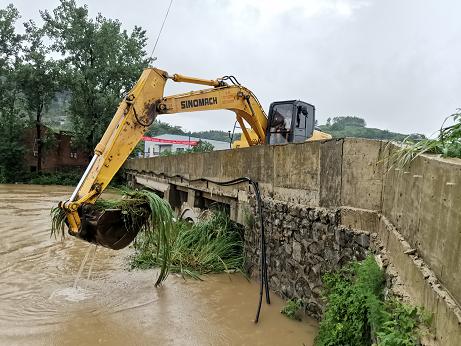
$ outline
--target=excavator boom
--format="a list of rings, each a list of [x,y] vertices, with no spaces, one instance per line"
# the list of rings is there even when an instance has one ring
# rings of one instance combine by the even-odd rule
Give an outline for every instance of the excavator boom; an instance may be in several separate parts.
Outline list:
[[[297,116],[297,125],[304,123],[304,137],[306,137],[308,116],[313,124],[314,114],[309,115],[305,104],[300,101],[279,102],[274,108],[274,116],[268,118],[258,100],[250,90],[240,85],[234,77],[228,76],[214,80],[196,78],[175,74],[171,76],[166,72],[156,68],[147,68],[143,72],[138,81],[123,100],[100,141],[94,150],[94,155],[76,188],[67,202],[60,202],[59,206],[65,210],[70,234],[90,242],[114,249],[125,247],[135,238],[135,232],[128,235],[119,210],[96,211],[92,206],[116,174],[140,140],[145,132],[159,114],[170,114],[186,112],[227,109],[234,112],[243,134],[242,138],[237,146],[249,146],[267,143],[273,129],[282,137],[287,139],[287,134],[277,129],[276,122],[283,118],[278,117],[286,108],[290,117]],[[212,88],[164,97],[164,88],[168,79],[175,81],[209,86]],[[280,104],[289,106],[279,107],[280,113],[276,108]],[[274,127],[268,125],[268,121],[273,121]]]

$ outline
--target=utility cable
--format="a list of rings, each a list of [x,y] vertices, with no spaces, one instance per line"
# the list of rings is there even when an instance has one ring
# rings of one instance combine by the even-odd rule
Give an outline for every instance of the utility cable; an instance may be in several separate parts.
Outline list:
[[[154,122],[156,117],[154,116],[148,121],[145,124],[144,122],[140,120],[136,111],[134,104],[131,104],[131,106],[133,110],[135,117],[136,121],[142,126],[146,127],[150,127]]]
[[[221,186],[230,186],[242,183],[247,182],[252,186],[255,194],[257,204],[256,207],[259,218],[260,228],[260,285],[258,305],[254,322],[258,324],[261,309],[263,296],[265,291],[266,304],[270,304],[270,298],[268,278],[267,267],[266,245],[265,230],[263,221],[262,200],[259,188],[258,182],[255,181],[248,177],[242,177],[226,181],[217,181],[205,178],[190,179],[180,175],[175,175],[171,176],[164,173],[158,174],[154,173],[155,175],[170,178],[179,178],[188,182],[205,182],[215,184]]]
[[[153,55],[157,45],[163,29],[167,18],[169,14],[169,12],[173,2],[173,0],[170,0],[169,6],[168,7],[164,18],[160,29],[158,34],[153,48],[149,58],[152,58]]]

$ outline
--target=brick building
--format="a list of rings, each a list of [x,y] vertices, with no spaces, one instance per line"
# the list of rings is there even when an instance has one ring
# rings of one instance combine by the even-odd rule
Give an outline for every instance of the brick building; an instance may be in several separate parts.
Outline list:
[[[63,170],[68,170],[73,168],[84,169],[89,162],[89,155],[80,149],[74,148],[71,144],[72,134],[67,131],[55,131],[48,127],[42,125],[42,138],[45,138],[45,144],[42,150],[42,171],[47,172],[51,172]],[[32,172],[37,171],[37,153],[36,126],[25,128],[23,142],[25,149],[25,161],[28,169]]]

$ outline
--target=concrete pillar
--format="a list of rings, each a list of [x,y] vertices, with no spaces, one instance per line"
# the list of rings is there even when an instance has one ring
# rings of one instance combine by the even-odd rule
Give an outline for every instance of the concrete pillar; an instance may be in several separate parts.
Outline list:
[[[196,191],[193,189],[188,189],[187,203],[189,206],[190,208],[195,207],[196,197]]]

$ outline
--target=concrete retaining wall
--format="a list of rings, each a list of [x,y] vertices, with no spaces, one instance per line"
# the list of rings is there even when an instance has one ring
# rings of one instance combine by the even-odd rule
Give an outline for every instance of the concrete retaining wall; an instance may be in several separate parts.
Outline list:
[[[426,157],[416,159],[410,166],[403,169],[390,169],[389,173],[383,177],[383,195],[382,212],[431,268],[438,278],[451,293],[457,301],[461,303],[461,167],[460,160],[443,160]]]
[[[395,147],[385,142],[360,139],[346,139],[307,143],[272,146],[261,146],[236,150],[158,158],[129,160],[125,166],[132,176],[150,176],[153,183],[170,185],[196,191],[211,198],[215,196],[226,196],[234,201],[235,220],[242,220],[241,210],[248,206],[248,185],[244,184],[233,188],[222,188],[209,183],[191,183],[176,175],[188,178],[206,178],[220,181],[247,176],[259,182],[263,196],[280,202],[297,204],[312,208],[329,208],[331,212],[341,208],[341,225],[358,230],[377,233],[382,244],[387,247],[389,258],[398,273],[402,273],[404,283],[413,300],[435,314],[436,335],[439,340],[454,340],[461,337],[461,315],[459,305],[461,298],[461,160],[445,160],[427,156],[419,157],[403,170],[391,166],[386,159]],[[421,289],[420,277],[428,289]],[[431,278],[436,278],[437,284],[430,284]],[[384,221],[393,227],[382,227]],[[451,335],[450,339],[442,339],[447,335]]]

